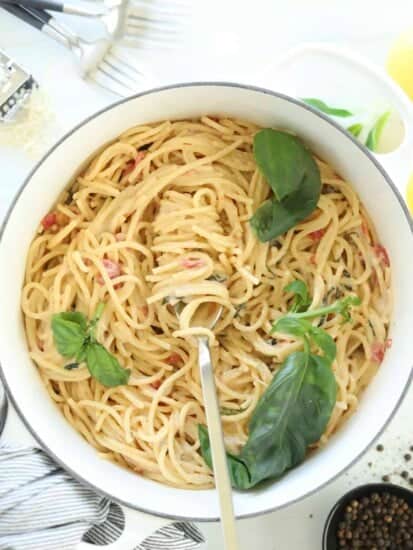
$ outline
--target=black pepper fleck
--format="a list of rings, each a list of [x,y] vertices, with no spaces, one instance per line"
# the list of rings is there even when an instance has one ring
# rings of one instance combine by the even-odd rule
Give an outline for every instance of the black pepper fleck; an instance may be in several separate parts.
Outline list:
[[[409,453],[406,453],[404,456],[404,458],[406,462],[410,461],[412,457],[411,456]]]
[[[382,452],[384,450],[384,446],[382,444],[378,444],[376,447],[376,449],[378,452]]]

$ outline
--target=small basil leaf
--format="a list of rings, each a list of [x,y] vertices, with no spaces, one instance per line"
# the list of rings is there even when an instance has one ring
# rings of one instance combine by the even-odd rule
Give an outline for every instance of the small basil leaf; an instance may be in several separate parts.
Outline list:
[[[356,123],[352,125],[348,127],[347,126],[347,131],[351,133],[354,137],[358,138],[360,134],[363,129],[363,125],[360,123]]]
[[[246,489],[251,486],[248,468],[239,458],[227,452],[227,462],[232,486],[241,489]],[[206,426],[198,425],[198,432],[200,443],[200,447],[201,453],[206,463],[210,469],[213,469],[212,457],[208,432]]]
[[[60,354],[65,357],[73,357],[77,355],[81,349],[87,336],[87,322],[86,318],[82,313],[76,312],[65,312],[53,315],[51,324],[55,344]]]
[[[293,303],[290,311],[298,311],[305,310],[311,303],[311,298],[307,286],[303,281],[299,280],[295,280],[288,284],[284,289],[285,292],[291,292],[295,295]]]
[[[128,382],[130,374],[130,370],[122,367],[116,358],[107,351],[101,344],[95,343],[91,343],[87,346],[86,353],[86,360],[87,366],[92,376],[105,386],[112,387],[125,384]]]
[[[287,334],[294,336],[298,338],[304,338],[312,331],[312,326],[310,322],[305,320],[295,318],[291,316],[286,315],[275,322],[271,331],[271,333],[275,332],[279,332]]]
[[[336,345],[332,337],[325,331],[317,327],[311,327],[311,336],[313,340],[320,349],[324,352],[325,356],[329,363],[333,362],[336,356]]]
[[[387,111],[380,116],[370,131],[367,137],[366,143],[366,147],[372,151],[376,151],[378,146],[379,140],[385,125],[386,124],[391,113]]]
[[[353,113],[345,109],[338,108],[332,107],[328,105],[323,101],[319,99],[315,98],[303,98],[302,101],[311,106],[322,112],[331,116],[340,117],[348,117],[353,116]]]
[[[253,146],[255,160],[261,172],[264,176],[273,191],[278,202],[299,189],[308,169],[307,162],[309,156],[312,158],[305,146],[294,136],[290,134],[269,128],[260,131],[255,134]]]

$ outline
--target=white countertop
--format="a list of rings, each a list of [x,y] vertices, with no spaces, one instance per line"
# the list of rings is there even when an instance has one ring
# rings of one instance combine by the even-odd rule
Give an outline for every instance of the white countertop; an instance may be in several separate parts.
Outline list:
[[[380,64],[384,63],[386,52],[394,37],[408,25],[410,20],[413,26],[413,4],[402,0],[383,1],[359,0],[289,0],[288,4],[283,0],[257,0],[253,2],[209,0],[195,3],[190,39],[191,45],[178,52],[154,52],[147,50],[136,52],[136,57],[145,71],[151,72],[156,84],[196,80],[238,80],[252,82],[254,78],[280,52],[303,41],[313,40],[332,42],[350,47]],[[321,546],[321,534],[326,516],[335,501],[349,488],[361,483],[380,480],[382,475],[392,473],[391,480],[397,483],[401,481],[399,474],[402,470],[410,470],[413,477],[413,463],[404,463],[403,455],[413,443],[411,416],[413,405],[413,390],[410,390],[401,408],[380,439],[386,449],[380,454],[374,447],[346,473],[311,497],[280,511],[259,518],[238,522],[242,549],[257,548],[269,550],[319,550]],[[31,70],[49,96],[60,133],[64,132],[80,120],[113,101],[113,97],[82,81],[78,75],[70,53],[47,37],[0,11],[0,48],[6,51]],[[0,220],[2,220],[12,199],[35,161],[18,150],[0,148],[0,163],[2,175],[0,185]],[[201,528],[208,538],[208,549],[219,550],[221,546],[219,524],[203,524]],[[7,426],[6,437],[21,440],[26,438],[26,433],[13,412]]]

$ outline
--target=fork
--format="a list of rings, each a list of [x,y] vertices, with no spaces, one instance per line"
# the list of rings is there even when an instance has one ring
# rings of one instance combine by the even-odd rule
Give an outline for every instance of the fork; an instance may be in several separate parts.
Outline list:
[[[101,39],[94,41],[87,41],[81,38],[66,26],[56,20],[47,12],[33,8],[26,8],[13,4],[0,4],[6,11],[58,41],[73,52],[78,60],[83,78],[89,78],[102,87],[119,96],[126,97],[137,90],[147,76],[142,73],[133,63],[127,55],[118,48],[114,42],[107,39]]]
[[[116,39],[126,39],[130,46],[146,43],[165,47],[177,45],[178,39],[182,34],[184,22],[188,19],[185,15],[185,11],[179,9],[180,4],[175,0],[168,9],[157,7],[155,3],[149,4],[142,1],[134,2],[130,0],[103,0],[103,2],[90,2],[84,1],[75,3],[64,0],[3,0],[9,3],[16,4],[29,8],[56,11],[78,16],[99,18],[103,23],[109,37]]]

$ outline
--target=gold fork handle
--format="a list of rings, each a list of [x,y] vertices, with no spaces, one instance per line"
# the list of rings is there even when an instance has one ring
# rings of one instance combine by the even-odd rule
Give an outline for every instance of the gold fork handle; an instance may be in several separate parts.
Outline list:
[[[210,441],[216,488],[218,492],[220,505],[222,527],[223,531],[226,550],[238,550],[238,546],[233,506],[232,491],[226,456],[221,420],[210,351],[208,338],[204,337],[198,337],[199,364],[204,401],[205,408]]]

